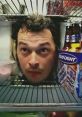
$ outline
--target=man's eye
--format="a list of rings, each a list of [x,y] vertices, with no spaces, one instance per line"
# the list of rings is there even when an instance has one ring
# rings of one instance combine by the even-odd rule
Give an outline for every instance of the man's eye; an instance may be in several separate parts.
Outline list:
[[[27,48],[20,48],[20,51],[24,54],[29,54],[30,52],[31,51]]]
[[[49,53],[50,50],[47,48],[42,48],[38,50],[39,55],[40,54],[44,54],[44,55]]]

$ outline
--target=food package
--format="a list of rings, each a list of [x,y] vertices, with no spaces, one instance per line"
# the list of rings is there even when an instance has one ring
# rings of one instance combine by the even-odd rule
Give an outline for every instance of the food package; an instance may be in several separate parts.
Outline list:
[[[58,80],[60,84],[61,85],[68,91],[72,93],[72,94],[77,96],[78,97],[82,98],[82,53],[71,52],[61,51],[63,50],[59,51],[58,67]]]
[[[63,0],[49,0],[46,5],[47,7],[47,15],[62,15],[63,13]]]
[[[64,14],[69,15],[71,15],[76,14],[76,15],[80,12],[82,11],[82,0],[63,0],[63,2]]]

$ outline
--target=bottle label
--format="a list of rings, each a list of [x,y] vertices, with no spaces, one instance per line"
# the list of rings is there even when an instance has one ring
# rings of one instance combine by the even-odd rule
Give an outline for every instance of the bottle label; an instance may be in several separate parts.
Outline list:
[[[81,40],[82,42],[82,33],[80,34]]]
[[[78,41],[79,43],[81,36],[80,34],[76,34],[76,41]]]
[[[69,42],[70,38],[70,36],[68,35],[66,35],[66,40],[65,38],[66,42]]]
[[[71,42],[76,42],[76,35],[72,35],[71,38]]]

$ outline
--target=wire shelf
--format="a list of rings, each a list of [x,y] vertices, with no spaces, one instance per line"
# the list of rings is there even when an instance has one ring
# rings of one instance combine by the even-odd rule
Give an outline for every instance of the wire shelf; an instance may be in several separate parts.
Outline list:
[[[61,111],[65,110],[66,111],[70,111],[75,110],[73,111],[78,111],[82,110],[82,99],[77,97],[78,96],[73,95],[65,90],[63,87],[57,84],[57,85],[52,84],[50,85],[35,85],[37,86],[29,85],[22,85],[18,84],[16,85],[12,85],[12,81],[8,79],[9,80],[1,81],[0,84],[0,111],[22,111],[20,110],[25,111]]]
[[[45,16],[50,15],[48,16],[52,16],[54,17],[59,16],[60,19],[60,16],[66,17],[70,17],[69,18],[71,21],[74,20],[72,21],[76,20],[76,16],[78,21],[79,19],[81,22],[82,18],[82,2],[81,0],[77,1],[75,1],[61,0],[62,7],[60,7],[59,11],[61,11],[56,13],[55,10],[54,13],[50,12],[52,13],[48,13],[48,10],[47,3],[51,1],[49,0],[39,0],[41,1],[37,0],[2,0],[4,1],[0,0],[0,17],[1,15],[0,19],[1,21],[5,19],[5,20],[9,20],[6,18],[9,18],[4,16],[13,16],[15,15],[20,16],[18,15],[22,16],[31,14],[35,13],[44,15]],[[49,10],[51,9],[52,12],[52,8],[55,9],[52,7],[56,7],[54,6],[50,7]],[[58,0],[54,0],[54,2],[56,1]],[[56,10],[58,8],[57,6]]]

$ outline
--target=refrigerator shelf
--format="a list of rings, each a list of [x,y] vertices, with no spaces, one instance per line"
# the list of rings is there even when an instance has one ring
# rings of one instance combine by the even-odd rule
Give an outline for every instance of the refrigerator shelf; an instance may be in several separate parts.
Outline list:
[[[9,111],[9,112],[13,111],[17,112],[15,111],[78,111],[82,110],[82,99],[77,97],[78,96],[73,95],[65,90],[63,87],[57,84],[55,85],[56,84],[36,85],[37,86],[29,85],[22,85],[18,84],[16,85],[12,85],[11,81],[9,80],[4,80],[6,81],[1,81],[0,84],[0,111]]]
[[[28,17],[28,15],[22,14],[0,14],[0,23],[1,21],[5,21],[10,22],[8,21],[12,22],[16,22],[15,21],[24,17]],[[49,17],[53,19],[58,22],[63,22],[68,20],[70,18],[68,16],[60,15],[45,15],[45,17]],[[78,18],[79,18],[79,17],[78,16]],[[81,17],[80,16],[80,18],[81,18]]]
[[[58,17],[62,16],[65,17],[69,17],[69,18],[72,22],[72,19],[76,20],[76,16],[79,20],[82,20],[82,2],[81,0],[77,1],[73,2],[75,1],[70,1],[66,0],[68,1],[61,0],[62,2],[62,7],[59,13],[55,13],[55,11],[52,15],[52,13],[48,14],[47,11],[47,3],[51,0],[39,0],[41,1],[37,0],[27,0],[29,1],[23,0],[3,0],[5,1],[0,0],[0,17],[1,15],[0,20],[4,19],[3,20],[5,19],[8,20],[7,18],[8,18],[7,16],[17,15],[18,17],[18,15],[22,16],[31,14],[35,13],[44,15],[45,16],[56,16],[54,17],[58,16],[56,17],[60,16]],[[63,10],[62,14],[61,11],[61,10]]]

